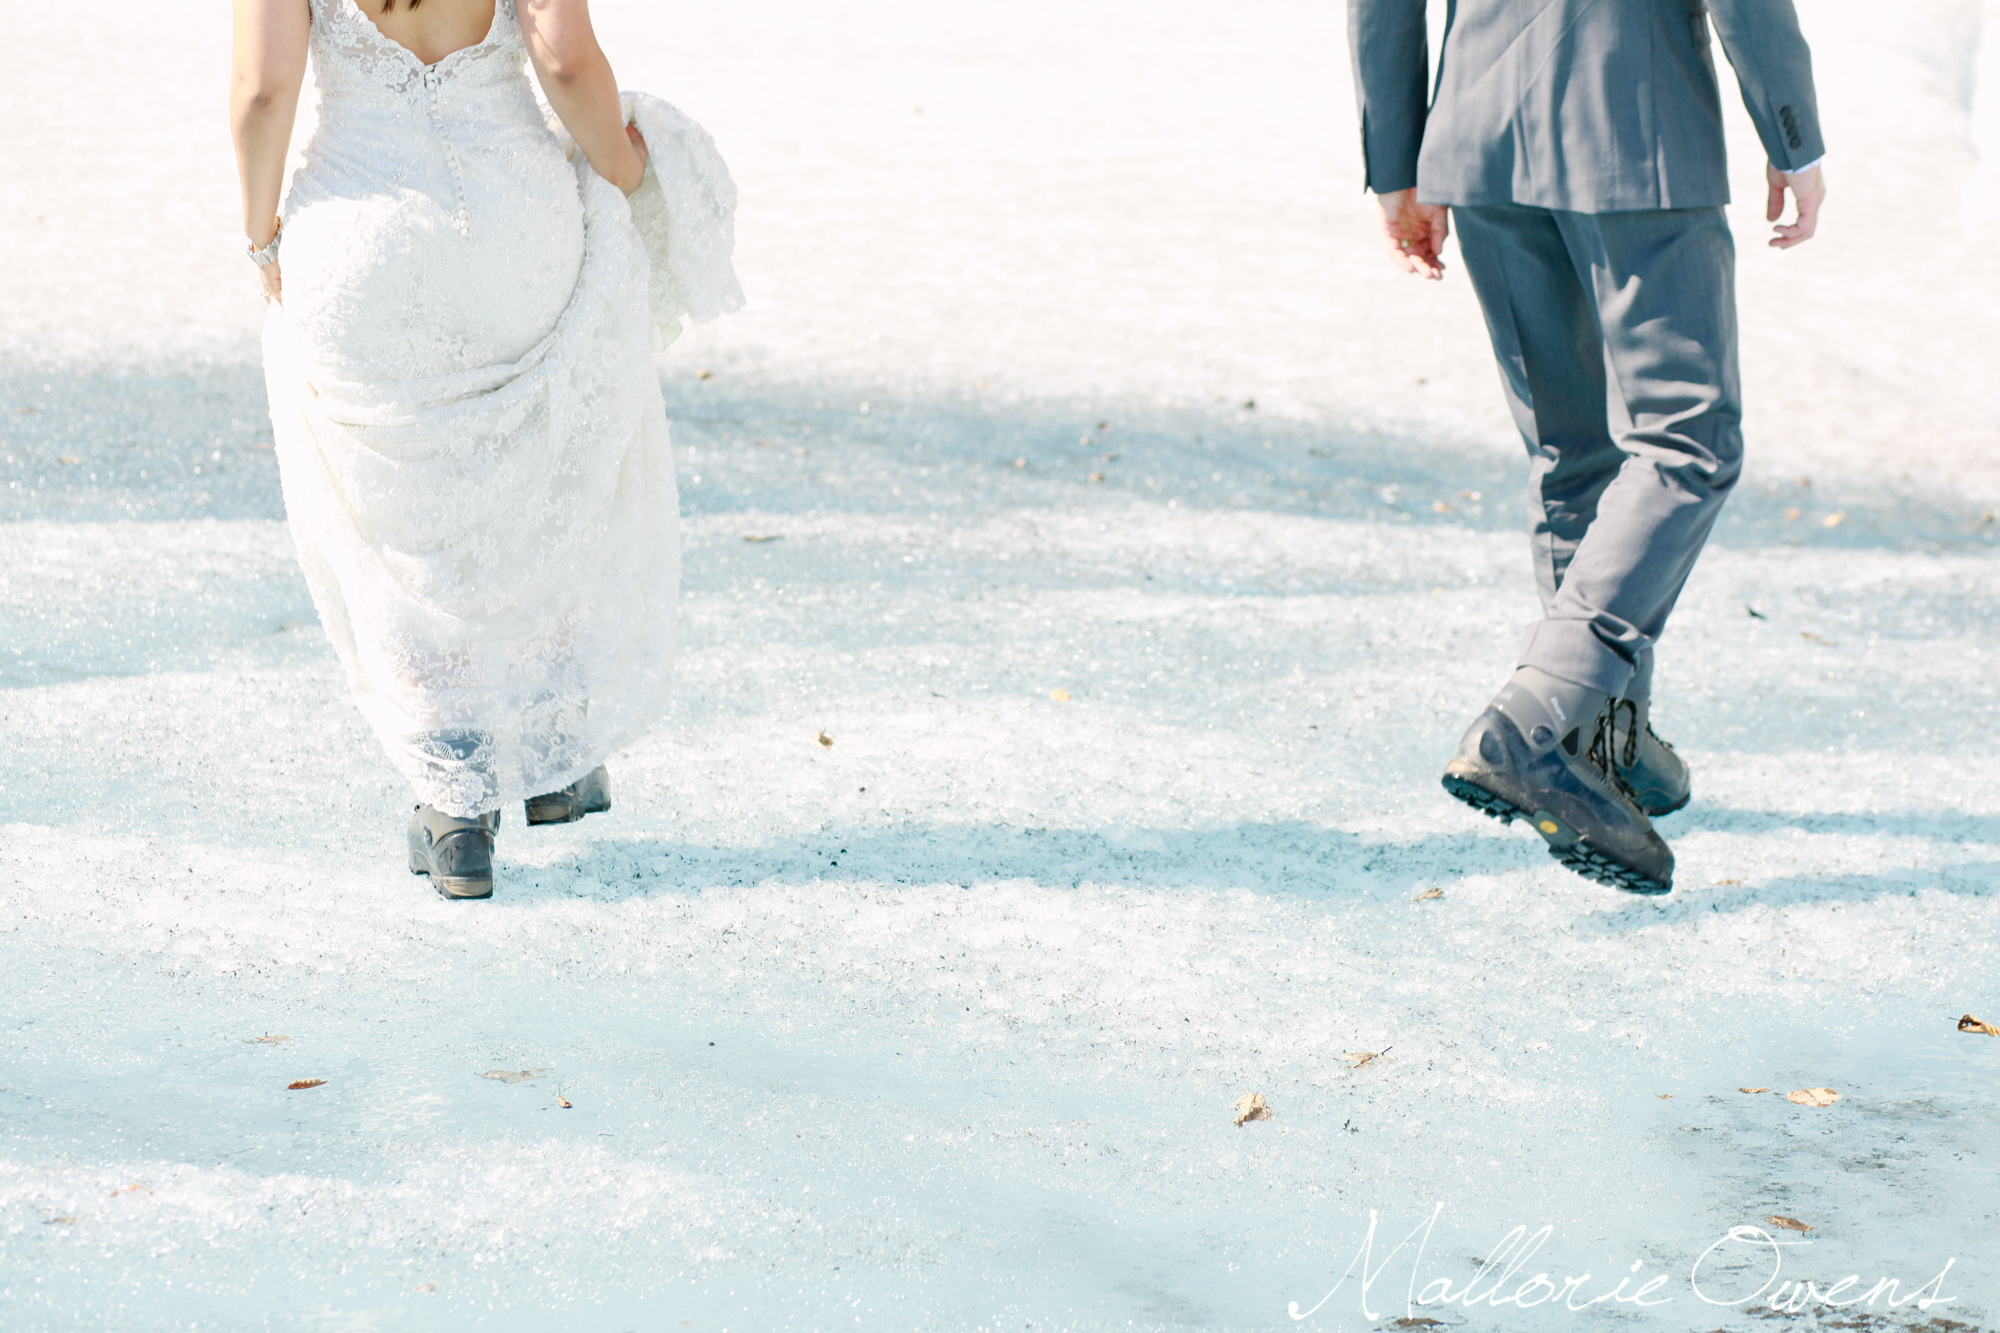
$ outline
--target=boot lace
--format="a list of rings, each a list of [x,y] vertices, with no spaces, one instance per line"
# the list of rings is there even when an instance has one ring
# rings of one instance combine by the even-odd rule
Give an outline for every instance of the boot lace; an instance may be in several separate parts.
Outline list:
[[[1634,791],[1622,776],[1621,763],[1618,757],[1619,741],[1618,715],[1621,707],[1632,709],[1632,719],[1636,723],[1636,706],[1630,700],[1608,699],[1596,720],[1593,738],[1587,754],[1588,760],[1614,789],[1629,799],[1636,800]],[[1636,759],[1636,733],[1629,725],[1625,730],[1626,740],[1622,765],[1630,767]]]
[[[1617,767],[1630,768],[1637,765],[1639,743],[1638,708],[1636,702],[1628,699],[1613,699],[1610,705],[1610,725]],[[1672,744],[1659,737],[1648,721],[1643,730],[1653,743],[1670,752],[1674,749]],[[1618,716],[1620,710],[1625,710],[1626,717],[1622,727],[1623,742],[1621,747],[1616,744],[1621,728]]]

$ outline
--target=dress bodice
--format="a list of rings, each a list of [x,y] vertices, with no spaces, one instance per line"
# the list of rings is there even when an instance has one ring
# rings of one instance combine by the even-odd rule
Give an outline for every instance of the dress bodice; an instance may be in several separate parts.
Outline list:
[[[425,65],[414,52],[381,32],[353,0],[309,0],[311,13],[310,47],[321,95],[383,95],[412,99],[448,86],[463,89],[521,78],[525,51],[513,0],[496,0],[491,28],[483,40],[451,53],[433,65]]]

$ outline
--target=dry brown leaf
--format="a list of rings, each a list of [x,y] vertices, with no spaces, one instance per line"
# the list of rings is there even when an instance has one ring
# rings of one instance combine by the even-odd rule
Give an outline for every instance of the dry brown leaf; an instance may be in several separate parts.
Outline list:
[[[751,534],[747,533],[742,535],[742,540],[747,543],[759,544],[772,542],[783,539],[781,534]]]
[[[1011,466],[1017,469],[1024,469],[1027,465],[1027,461],[1024,457],[1015,459]]]
[[[420,1292],[433,1291],[438,1290],[438,1284],[434,1282],[419,1284],[415,1289]]]
[[[1835,646],[1834,642],[1810,631],[1801,631],[1802,637],[1810,641],[1826,646]]]
[[[77,1219],[73,1216],[67,1217],[58,1217],[46,1219],[44,1225],[66,1224],[74,1224]]]
[[[1839,526],[1844,520],[1846,516],[1844,511],[1836,511],[1825,516],[1822,520],[1823,527],[1831,528]]]
[[[1452,506],[1444,500],[1437,500],[1433,502],[1433,511],[1440,514],[1445,514],[1453,512]]]
[[[1273,1113],[1261,1093],[1251,1092],[1238,1099],[1234,1106],[1235,1113],[1234,1124],[1240,1127],[1248,1121],[1265,1120],[1273,1119]]]
[[[1397,1317],[1384,1326],[1389,1329],[1406,1330],[1435,1328],[1445,1326],[1443,1321],[1426,1317],[1406,1317]]]
[[[1795,1104],[1812,1107],[1825,1107],[1840,1099],[1841,1094],[1833,1089],[1821,1087],[1796,1090],[1786,1094],[1787,1100]]]
[[[1759,1094],[1771,1091],[1768,1087],[1755,1087],[1743,1086],[1739,1088],[1739,1092],[1747,1094]]]
[[[530,1081],[551,1072],[548,1067],[538,1069],[513,1071],[505,1070],[493,1070],[480,1074],[482,1078],[511,1083]]]
[[[1095,471],[1088,475],[1088,480],[1092,482],[1103,482],[1105,479],[1105,474],[1101,471]]]
[[[1715,886],[1739,886],[1744,882],[1738,878],[1724,878],[1714,882]]]
[[[1764,1220],[1771,1224],[1784,1229],[1800,1232],[1807,1232],[1814,1229],[1811,1225],[1803,1223],[1797,1219],[1781,1215],[1768,1215]]]
[[[1440,899],[1445,895],[1441,887],[1431,887],[1414,897],[1412,901],[1424,901]]]
[[[283,1034],[266,1034],[259,1037],[245,1040],[251,1043],[258,1044],[275,1044],[287,1042],[292,1038]]]
[[[1673,1094],[1657,1094],[1658,1098],[1664,1100],[1673,1099]]]
[[[1071,697],[1068,691],[1058,688],[1049,690],[1049,698],[1055,702],[1066,702],[1070,701]]]
[[[1789,507],[1783,512],[1787,522],[1796,521],[1801,515],[1801,511],[1796,507]]]
[[[557,1098],[558,1106],[563,1109],[572,1109],[572,1104],[563,1096],[560,1093]]]
[[[833,746],[834,742],[833,738],[827,734],[823,729],[817,735],[817,741],[822,747],[829,748]]]
[[[318,1078],[313,1078],[295,1081],[287,1085],[287,1090],[299,1090],[312,1088],[324,1085],[327,1080]]]
[[[2000,1028],[1982,1021],[1968,1013],[1958,1021],[1957,1029],[1962,1032],[1973,1032],[1987,1035],[2000,1036]]]
[[[1341,1058],[1346,1061],[1355,1069],[1359,1069],[1379,1060],[1387,1060],[1389,1050],[1394,1048],[1385,1047],[1382,1052],[1345,1052]]]
[[[151,1189],[143,1183],[135,1183],[119,1189],[112,1191],[109,1197],[116,1197],[123,1194],[141,1192],[152,1194]]]
[[[700,380],[707,380],[713,377],[713,371],[706,369],[699,369],[696,373],[696,378]]]
[[[79,457],[70,455],[59,456],[57,461],[61,464],[68,465],[79,465],[81,461]]]

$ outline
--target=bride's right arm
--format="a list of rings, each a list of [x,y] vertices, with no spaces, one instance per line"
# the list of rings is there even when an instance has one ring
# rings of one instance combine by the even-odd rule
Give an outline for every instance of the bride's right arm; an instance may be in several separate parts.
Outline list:
[[[307,0],[235,0],[230,115],[242,189],[245,233],[251,244],[262,247],[275,235],[284,168],[307,64],[310,15]],[[260,269],[267,296],[278,295],[278,266]]]
[[[629,195],[642,185],[646,161],[646,147],[636,131],[626,126],[612,69],[594,35],[585,0],[518,0],[517,13],[530,57],[550,105],[597,173]]]

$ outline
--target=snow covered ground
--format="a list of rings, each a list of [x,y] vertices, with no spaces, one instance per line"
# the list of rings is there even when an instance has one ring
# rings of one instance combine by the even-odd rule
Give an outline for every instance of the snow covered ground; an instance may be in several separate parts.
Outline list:
[[[1697,766],[1696,802],[1664,824],[1681,860],[1675,894],[1642,902],[1588,884],[1439,792],[1436,774],[1534,613],[1519,525],[1520,463],[1463,275],[1429,288],[1387,268],[1361,194],[1338,5],[610,3],[596,16],[624,83],[670,97],[712,129],[742,183],[739,262],[753,305],[662,358],[688,510],[687,648],[677,709],[613,767],[617,809],[576,826],[504,830],[496,898],[448,905],[401,868],[406,797],[345,697],[280,524],[222,106],[227,34],[221,7],[8,5],[0,168],[0,1185],[0,1328],[17,1329],[1262,1329],[1383,1327],[1416,1317],[1472,1328],[2000,1327],[2000,1039],[1954,1030],[1963,1012],[2000,1023],[1999,525],[2000,286],[1973,137],[1993,5],[1805,0],[1834,154],[1824,236],[1784,256],[1760,247],[1755,146],[1735,114],[1751,465],[1662,650],[1659,723]],[[1349,1276],[1376,1214],[1374,1262],[1429,1220],[1364,1294]],[[1231,1104],[1254,1091],[1274,1116],[1235,1127]],[[1780,1095],[1818,1086],[1843,1094],[1821,1109]]]

